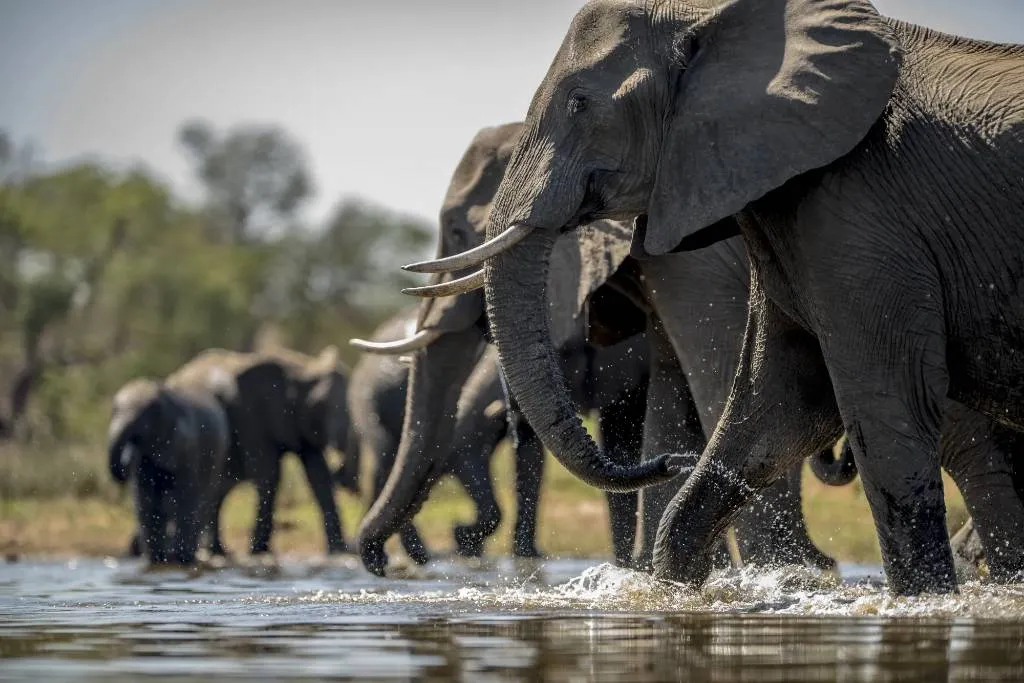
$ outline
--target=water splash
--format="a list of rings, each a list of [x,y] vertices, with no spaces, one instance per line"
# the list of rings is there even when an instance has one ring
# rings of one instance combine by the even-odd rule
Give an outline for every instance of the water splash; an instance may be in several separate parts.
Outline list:
[[[1024,585],[1000,586],[973,581],[962,585],[960,594],[911,597],[894,596],[876,580],[843,581],[835,574],[799,566],[768,568],[751,567],[715,572],[701,588],[660,580],[650,575],[606,564],[597,565],[562,583],[550,586],[521,576],[500,579],[480,585],[424,590],[413,587],[405,588],[320,591],[290,596],[253,597],[256,602],[436,606],[467,611],[494,610],[517,612],[557,610],[615,612],[682,612],[791,614],[810,616],[876,616],[1020,618],[1024,611]]]

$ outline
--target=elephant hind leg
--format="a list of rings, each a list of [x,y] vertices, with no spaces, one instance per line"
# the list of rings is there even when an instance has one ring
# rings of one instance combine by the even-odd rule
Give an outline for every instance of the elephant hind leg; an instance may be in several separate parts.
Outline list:
[[[307,479],[321,512],[327,542],[328,554],[348,552],[348,547],[343,537],[340,514],[334,496],[334,484],[332,476],[322,450],[310,449],[303,452],[300,457]]]
[[[1024,574],[1024,506],[1019,485],[1021,477],[1019,458],[1024,451],[1024,435],[995,423],[988,418],[960,404],[949,405],[940,442],[940,453],[943,464],[962,492],[971,518],[951,541],[955,554],[976,565],[984,558],[992,579],[999,582],[1019,582]]]

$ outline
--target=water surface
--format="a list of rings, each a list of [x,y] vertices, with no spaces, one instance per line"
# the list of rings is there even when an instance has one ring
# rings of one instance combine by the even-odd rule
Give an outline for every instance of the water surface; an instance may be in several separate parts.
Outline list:
[[[274,567],[237,567],[197,573],[147,570],[139,563],[114,561],[26,562],[0,565],[0,680],[230,679],[303,680],[684,680],[697,681],[1024,680],[1024,586],[994,586],[968,582],[958,596],[893,598],[880,586],[877,569],[844,566],[843,579],[798,568],[735,571],[717,575],[701,590],[659,583],[647,576],[588,561],[549,561],[540,563],[440,561],[395,578],[378,579],[365,573],[352,558],[329,563],[286,561]]]

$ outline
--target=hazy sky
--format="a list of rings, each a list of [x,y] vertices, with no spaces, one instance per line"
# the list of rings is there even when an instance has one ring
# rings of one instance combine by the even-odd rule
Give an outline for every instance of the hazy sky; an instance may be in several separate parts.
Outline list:
[[[119,163],[142,159],[187,193],[196,191],[175,140],[176,127],[186,118],[203,117],[221,128],[242,122],[277,123],[289,131],[306,147],[319,188],[310,213],[317,219],[345,194],[358,194],[433,221],[452,170],[467,143],[479,127],[520,119],[582,0],[213,0],[0,0],[0,125],[18,139],[35,141],[49,163],[94,153]],[[1024,0],[875,0],[881,12],[945,30],[988,39],[1024,43]]]

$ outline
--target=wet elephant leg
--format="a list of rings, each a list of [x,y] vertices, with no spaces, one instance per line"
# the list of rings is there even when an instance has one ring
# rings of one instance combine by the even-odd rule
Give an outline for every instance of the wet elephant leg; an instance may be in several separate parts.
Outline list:
[[[517,512],[513,540],[513,554],[518,557],[541,557],[536,543],[539,507],[545,462],[543,443],[523,416],[517,414],[514,426]]]
[[[948,406],[939,448],[942,463],[960,489],[972,517],[951,541],[954,553],[977,565],[984,557],[992,579],[999,582],[1020,581],[1024,572],[1024,503],[1019,459],[1024,452],[1024,435],[997,424],[975,411],[951,401]]]
[[[835,560],[821,551],[809,537],[802,508],[801,486],[804,466],[803,462],[798,462],[790,467],[785,476],[763,491],[737,516],[734,527],[741,556],[745,563],[761,566],[771,566],[791,564],[805,565],[832,571],[837,565]]]
[[[489,468],[489,457],[481,452],[468,458],[461,455],[455,465],[455,469],[453,473],[462,485],[473,502],[476,509],[476,520],[473,524],[458,525],[454,528],[453,533],[458,554],[468,557],[480,557],[483,553],[485,541],[497,530],[501,520],[501,514],[495,494]]]
[[[395,462],[398,447],[397,438],[381,433],[373,438],[369,445],[378,456],[374,475],[373,500],[378,499],[385,486]],[[414,523],[411,520],[400,525],[398,531],[400,542],[407,555],[416,564],[423,565],[429,562],[430,555]]]
[[[200,483],[196,481],[192,472],[180,473],[175,478],[175,482],[171,497],[175,525],[175,529],[171,546],[171,560],[179,564],[189,565],[194,563],[201,536],[203,513],[203,501],[200,492]]]
[[[327,543],[327,550],[329,554],[345,553],[349,550],[343,536],[340,516],[334,496],[334,488],[330,470],[322,450],[314,449],[308,449],[299,455],[309,484],[321,512]]]
[[[694,460],[704,450],[705,440],[697,409],[675,351],[658,320],[652,316],[649,322],[647,334],[651,351],[651,369],[644,422],[643,458],[652,458],[664,453],[694,453]],[[640,491],[638,535],[634,555],[634,567],[646,571],[652,570],[655,540],[659,524],[671,501],[686,480],[685,475],[673,481]],[[723,537],[716,542],[714,553],[714,566],[728,566],[730,562],[728,550]]]
[[[145,463],[141,463],[133,483],[134,505],[139,527],[141,554],[154,563],[164,563],[168,561],[167,548],[167,531],[168,521],[164,497],[166,487]]]
[[[267,451],[259,463],[255,478],[255,483],[258,497],[257,508],[257,514],[250,547],[251,555],[270,553],[270,540],[273,528],[273,520],[276,498],[280,477],[280,454]]]
[[[923,297],[916,298],[904,291],[882,291],[878,298],[887,304],[887,314],[882,316],[867,302],[852,302],[841,320],[831,321],[837,332],[825,341],[825,357],[847,434],[878,533],[889,589],[900,595],[955,591],[956,579],[948,534],[938,446],[948,384],[942,313],[922,306]],[[867,338],[900,341],[866,346],[856,341]],[[894,327],[897,321],[908,321],[908,326]]]
[[[495,495],[490,467],[493,453],[508,431],[507,406],[500,384],[497,363],[488,355],[480,360],[468,378],[460,395],[452,441],[452,450],[448,458],[452,474],[458,479],[472,500],[476,509],[476,520],[471,524],[457,525],[453,530],[457,551],[460,555],[474,557],[482,555],[486,539],[496,531],[501,521],[501,514]]]
[[[639,389],[627,393],[617,402],[598,408],[598,422],[603,448],[611,461],[624,466],[634,465],[640,461],[643,439],[646,404],[646,392]],[[606,492],[614,557],[617,565],[627,567],[632,565],[632,557],[637,534],[639,492],[619,493]]]

